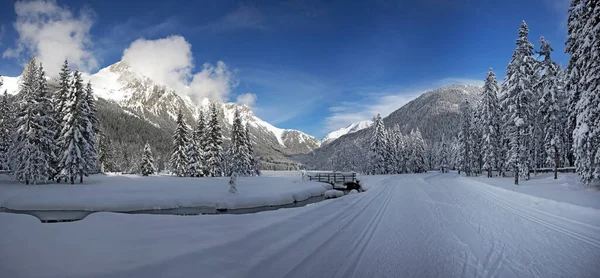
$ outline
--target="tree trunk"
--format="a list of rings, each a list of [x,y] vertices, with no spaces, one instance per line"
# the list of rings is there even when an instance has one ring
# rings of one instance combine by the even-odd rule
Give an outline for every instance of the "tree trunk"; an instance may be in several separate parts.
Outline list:
[[[518,168],[516,167],[517,169],[515,169],[514,178],[514,184],[517,185],[519,184],[519,180],[518,175],[519,177],[519,172]]]
[[[557,179],[558,172],[558,168],[559,160],[558,150],[556,146],[554,146],[554,179]]]
[[[70,179],[70,183],[73,184],[74,184],[74,176],[71,176]]]
[[[491,167],[489,168],[488,169],[488,178],[491,178],[492,176],[492,171]]]

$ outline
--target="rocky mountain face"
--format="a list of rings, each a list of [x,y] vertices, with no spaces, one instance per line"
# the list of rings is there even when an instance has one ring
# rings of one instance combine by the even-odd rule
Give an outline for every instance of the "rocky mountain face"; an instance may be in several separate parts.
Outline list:
[[[408,134],[412,130],[418,128],[427,142],[431,143],[440,141],[443,134],[447,138],[458,136],[459,112],[459,105],[466,99],[472,103],[478,100],[481,87],[469,85],[450,85],[435,90],[429,91],[396,110],[382,120],[388,129],[398,125],[403,134]],[[297,155],[293,157],[311,168],[320,169],[331,169],[331,162],[333,157],[339,154],[342,149],[344,152],[359,149],[367,150],[372,130],[371,126],[358,131],[345,134],[313,151],[310,155]],[[356,151],[362,155],[367,155],[363,152]]]
[[[198,112],[202,110],[206,118],[213,100],[205,99],[198,105],[194,104],[189,97],[178,94],[168,86],[154,81],[132,70],[125,62],[121,61],[101,70],[90,77],[94,91],[98,99],[97,107],[107,149],[117,165],[112,165],[115,170],[133,171],[146,141],[150,143],[155,152],[159,167],[165,167],[170,155],[171,136],[175,126],[176,113],[181,109],[190,128],[196,125]],[[294,169],[299,166],[297,162],[289,159],[289,155],[308,153],[320,146],[320,141],[311,136],[296,130],[289,130],[277,128],[257,117],[249,107],[233,103],[215,102],[218,108],[219,117],[226,145],[229,141],[234,112],[239,108],[244,122],[249,125],[250,137],[256,152],[263,160],[263,169]],[[4,77],[5,84],[0,90],[7,89],[12,95],[18,92],[18,77]]]

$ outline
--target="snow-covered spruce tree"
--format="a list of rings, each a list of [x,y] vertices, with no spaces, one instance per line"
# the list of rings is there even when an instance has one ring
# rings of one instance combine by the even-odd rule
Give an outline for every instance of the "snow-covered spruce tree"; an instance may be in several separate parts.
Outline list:
[[[9,170],[9,157],[8,153],[11,142],[11,126],[13,123],[11,116],[8,98],[6,89],[0,100],[0,170]]]
[[[54,119],[51,114],[52,108],[51,100],[47,91],[45,75],[44,71],[41,65],[38,67],[34,58],[27,65],[23,75],[20,91],[22,95],[21,110],[16,120],[16,132],[11,149],[11,168],[13,175],[16,180],[23,181],[27,184],[31,183],[35,184],[40,181],[47,181],[53,174],[54,170],[51,166],[50,162],[54,155],[54,131],[47,127],[55,125]]]
[[[391,147],[392,149],[392,158],[394,165],[393,169],[393,173],[398,174],[403,173],[403,168],[405,163],[403,155],[403,135],[401,132],[399,125],[396,124],[393,128],[391,134],[390,138],[393,143]]]
[[[426,150],[425,142],[418,128],[414,131],[411,131],[412,152],[410,156],[410,162],[412,169],[412,173],[422,173],[427,171],[426,164],[425,154]]]
[[[578,112],[576,107],[581,94],[585,87],[584,82],[581,82],[585,75],[584,71],[587,63],[591,58],[591,44],[585,43],[586,35],[590,31],[586,29],[587,21],[590,19],[591,11],[589,7],[591,0],[572,0],[570,4],[567,26],[568,36],[565,43],[566,47],[565,52],[571,55],[565,71],[565,88],[568,103],[567,106],[568,119],[567,132],[572,135],[571,140],[572,147],[570,161],[570,165],[575,165],[575,154],[574,131],[576,127],[577,117]]]
[[[251,160],[250,163],[249,175],[252,176],[259,176],[261,175],[260,166],[261,168],[260,157],[256,156],[254,150],[250,136],[249,128],[248,124],[246,124],[244,130],[244,142],[248,150],[248,154]]]
[[[85,162],[85,166],[80,176],[80,180],[84,175],[87,176],[98,171],[98,155],[96,149],[96,137],[98,129],[98,120],[96,116],[97,111],[93,94],[93,89],[89,80],[84,90],[84,95],[82,98],[81,106],[82,114],[82,124],[84,128],[82,131],[82,135],[87,143],[83,151],[82,156]]]
[[[59,180],[63,178],[69,181],[72,185],[77,177],[82,181],[88,165],[85,159],[85,154],[90,147],[84,135],[84,133],[89,125],[86,110],[87,110],[86,97],[80,72],[77,69],[73,74],[72,82],[71,82],[66,104],[64,108],[64,115],[60,138],[58,142],[61,149],[61,155],[59,161]]]
[[[386,174],[394,174],[396,173],[397,163],[397,157],[396,152],[397,154],[396,142],[395,138],[394,129],[390,129],[385,133],[386,137],[385,141],[386,143],[386,148],[385,146],[386,152]]]
[[[235,109],[234,118],[232,128],[231,141],[230,146],[231,168],[231,172],[233,172],[229,174],[235,173],[239,176],[246,176],[250,175],[251,162],[251,158],[246,144],[245,135],[245,129],[242,123],[240,114],[239,109]]]
[[[385,127],[382,119],[379,114],[373,119],[373,132],[371,137],[370,148],[370,155],[371,167],[370,174],[385,174],[387,161],[386,160],[386,147],[387,145],[386,140]]]
[[[207,132],[207,150],[206,155],[207,171],[207,175],[213,177],[218,177],[223,175],[222,161],[223,157],[223,149],[222,147],[223,141],[221,128],[219,124],[218,117],[217,107],[215,103],[212,103],[210,110],[210,119],[208,123]]]
[[[200,157],[200,173],[202,177],[207,175],[206,159],[206,155],[208,150],[208,139],[206,123],[204,114],[202,110],[200,110],[198,115],[198,119],[194,133],[196,134],[197,144],[198,150],[200,154],[199,159]]]
[[[532,126],[533,115],[532,110],[532,103],[538,101],[534,99],[533,90],[534,74],[536,60],[533,57],[533,46],[528,40],[529,29],[523,20],[519,30],[519,37],[516,42],[517,46],[507,67],[507,73],[503,83],[502,89],[504,94],[502,105],[504,108],[504,128],[509,142],[507,153],[507,166],[511,168],[515,173],[515,184],[518,184],[519,176],[529,179],[530,159],[532,152],[531,140],[533,131]]]
[[[198,130],[197,126],[191,133],[191,137],[188,142],[187,157],[188,158],[187,165],[187,172],[189,176],[194,177],[199,177],[203,175],[202,169],[203,169],[202,157],[203,155],[200,147],[201,141],[201,134]]]
[[[230,175],[229,186],[230,184],[229,192],[232,193],[237,193],[236,182],[237,184],[237,173],[235,171]]]
[[[484,86],[481,95],[481,102],[480,123],[482,127],[482,141],[483,169],[487,171],[487,176],[492,178],[492,171],[495,169],[501,170],[498,164],[498,160],[503,158],[497,156],[501,142],[499,123],[500,119],[498,98],[497,96],[499,88],[496,78],[496,76],[492,69],[490,68],[486,78]]]
[[[467,176],[471,176],[471,165],[472,167],[471,159],[472,145],[471,138],[472,138],[471,134],[472,130],[471,125],[472,123],[471,118],[473,114],[469,103],[466,99],[461,103],[460,110],[460,123],[458,136],[459,144],[459,154],[458,158],[459,162],[459,174],[462,170]]]
[[[448,173],[450,165],[449,160],[449,155],[448,144],[447,144],[445,139],[445,135],[442,135],[442,139],[440,152],[439,156],[440,160],[439,163],[440,167],[440,171],[443,173]]]
[[[117,166],[115,162],[115,154],[114,156],[115,151],[112,147],[113,144],[110,138],[101,132],[99,132],[98,141],[98,158],[99,170],[101,173],[117,171]]]
[[[173,147],[170,162],[171,169],[172,173],[180,177],[186,176],[188,169],[188,155],[187,157],[188,144],[190,144],[187,137],[188,135],[188,129],[184,119],[183,114],[181,110],[179,110],[177,115],[176,124],[176,128],[173,135]]]
[[[542,37],[540,40],[541,44],[539,54],[545,58],[539,63],[540,81],[536,84],[535,89],[541,96],[538,107],[538,113],[541,117],[540,130],[543,131],[543,145],[545,149],[545,153],[544,166],[548,166],[554,168],[554,177],[556,180],[561,160],[559,151],[563,150],[564,118],[565,120],[564,109],[561,107],[564,102],[560,83],[558,76],[559,70],[559,66],[551,60],[550,54],[553,50],[549,42]]]
[[[57,142],[60,142],[62,134],[62,131],[65,126],[64,119],[67,112],[67,107],[69,102],[69,98],[72,79],[70,70],[68,66],[68,62],[65,58],[63,65],[59,74],[59,87],[57,91],[55,91],[52,97],[52,101],[54,106],[54,117],[56,121],[56,133],[55,138]],[[56,150],[55,156],[57,160],[52,162],[53,166],[56,170],[56,175],[60,174],[60,159],[63,153],[63,148],[59,145]],[[60,177],[55,179],[60,183]]]
[[[156,169],[154,165],[154,159],[153,157],[151,148],[148,142],[146,142],[145,146],[143,151],[142,160],[140,164],[140,170],[142,175],[144,176],[153,175],[156,171]]]
[[[471,170],[473,175],[478,176],[482,171],[483,162],[482,149],[482,129],[480,117],[481,117],[481,103],[477,102],[475,109],[472,110],[471,122],[470,127],[471,129],[470,134],[471,138],[470,139],[471,145],[470,154]]]
[[[569,19],[569,37],[567,41],[567,53],[572,54],[569,63],[569,76],[568,87],[569,94],[578,97],[573,97],[572,101],[576,101],[575,108],[576,114],[575,128],[573,132],[573,146],[576,169],[583,183],[588,184],[600,181],[600,48],[600,2],[593,0],[576,0],[571,3]],[[573,31],[572,28],[579,28]]]

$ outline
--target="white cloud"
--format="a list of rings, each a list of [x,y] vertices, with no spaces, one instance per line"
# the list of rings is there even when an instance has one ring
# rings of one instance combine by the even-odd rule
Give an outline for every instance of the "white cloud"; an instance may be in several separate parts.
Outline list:
[[[224,62],[218,61],[216,67],[209,63],[204,63],[202,71],[201,71],[193,75],[193,79],[189,85],[188,94],[194,101],[200,101],[206,97],[217,100],[225,101],[227,100],[232,89],[238,85],[238,82],[235,78],[233,73]]]
[[[191,45],[181,36],[172,36],[166,38],[155,40],[151,40],[139,39],[133,42],[128,48],[124,50],[122,60],[126,62],[134,71],[142,74],[153,80],[166,84],[177,90],[183,90],[182,80],[187,80],[191,75],[191,70],[193,66],[192,59]]]
[[[217,100],[226,101],[233,87],[238,86],[233,74],[224,62],[219,61],[216,66],[209,63],[204,63],[201,72],[193,73],[194,66],[191,48],[191,44],[186,41],[182,36],[171,36],[166,38],[155,40],[151,40],[139,39],[133,42],[123,53],[122,60],[128,63],[133,70],[146,76],[153,80],[167,85],[174,89],[181,94],[187,95],[198,104],[206,97]]]
[[[204,29],[216,32],[224,32],[242,29],[255,29],[257,30],[268,29],[265,23],[265,16],[261,11],[254,6],[243,5],[240,5],[234,10],[223,17],[215,21],[201,27],[200,29]]]
[[[250,93],[247,93],[237,96],[236,102],[239,104],[244,104],[250,107],[253,107],[256,102],[257,98],[256,94]]]
[[[56,76],[65,58],[68,59],[72,68],[77,68],[83,71],[88,71],[97,68],[98,63],[91,51],[90,30],[93,24],[94,11],[86,9],[81,10],[78,16],[74,15],[68,8],[59,6],[54,0],[39,0],[35,1],[19,1],[15,3],[16,20],[14,27],[19,36],[15,47],[6,50],[3,54],[3,59],[8,57],[26,60],[35,55],[43,64],[49,76]]]

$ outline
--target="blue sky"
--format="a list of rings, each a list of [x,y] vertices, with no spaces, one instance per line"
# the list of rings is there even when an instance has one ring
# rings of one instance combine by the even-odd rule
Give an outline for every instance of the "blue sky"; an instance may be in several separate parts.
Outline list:
[[[493,67],[499,77],[503,79],[505,67],[511,57],[520,22],[525,19],[530,28],[530,39],[537,47],[541,35],[551,42],[555,50],[553,58],[564,66],[567,60],[564,49],[568,0],[488,1],[484,0],[456,1],[226,1],[111,1],[107,0],[69,1],[39,1],[37,6],[18,9],[14,1],[1,1],[0,9],[0,74],[14,76],[19,74],[26,57],[33,55],[46,57],[45,61],[62,60],[65,55],[75,55],[71,59],[90,74],[122,59],[125,49],[134,49],[132,43],[139,39],[145,43],[175,35],[183,37],[184,45],[161,44],[166,57],[165,68],[184,69],[182,83],[191,84],[194,73],[203,72],[198,86],[199,92],[231,101],[239,100],[250,103],[259,117],[280,127],[298,129],[319,137],[332,130],[360,120],[369,119],[376,113],[388,114],[424,91],[452,83],[480,84],[489,67]],[[69,47],[59,50],[46,42],[41,30],[59,33],[65,31]],[[186,52],[189,48],[189,55],[182,57],[167,56]],[[181,58],[181,64],[168,63]],[[33,31],[22,26],[34,26]]]

